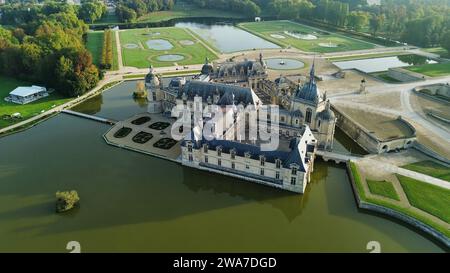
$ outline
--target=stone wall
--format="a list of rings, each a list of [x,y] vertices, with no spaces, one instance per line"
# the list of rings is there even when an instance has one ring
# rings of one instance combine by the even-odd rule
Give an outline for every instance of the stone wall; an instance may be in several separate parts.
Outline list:
[[[403,82],[407,82],[425,80],[425,76],[421,74],[410,71],[405,69],[399,68],[389,68],[388,72],[388,76],[399,81]]]
[[[404,149],[412,147],[416,139],[416,132],[413,126],[401,117],[398,117],[398,119],[406,124],[412,131],[412,137],[403,137],[395,138],[387,140],[381,140],[377,138],[374,134],[370,132],[365,128],[350,117],[333,106],[331,107],[335,114],[337,118],[337,122],[336,124],[340,129],[361,146],[368,152],[377,154],[386,152],[398,149]]]
[[[446,84],[440,83],[439,84],[427,85],[414,88],[414,91],[422,93],[433,96],[440,96],[445,98],[450,99],[450,87],[449,83]]]

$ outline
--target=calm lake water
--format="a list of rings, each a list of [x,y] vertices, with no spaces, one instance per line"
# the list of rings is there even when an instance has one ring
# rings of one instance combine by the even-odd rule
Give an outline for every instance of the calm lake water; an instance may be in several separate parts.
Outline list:
[[[210,43],[219,50],[224,53],[228,53],[245,50],[257,49],[280,48],[279,46],[263,39],[248,32],[231,25],[219,25],[215,24],[211,25],[196,23],[191,23],[187,22],[185,23],[178,23],[174,25],[177,27],[188,28]]]
[[[61,114],[24,132],[0,138],[0,251],[51,251],[66,252],[65,247],[68,241],[79,240],[83,251],[143,251],[148,252],[169,251],[223,251],[264,252],[341,251],[366,252],[367,241],[379,241],[383,252],[443,252],[440,247],[413,229],[383,217],[362,212],[357,209],[348,177],[343,166],[316,161],[315,170],[305,195],[298,195],[227,177],[186,168],[180,165],[107,145],[101,137],[110,126],[65,114]],[[132,100],[131,94],[136,82],[127,82],[108,91],[76,108],[76,110],[111,118],[121,119],[146,110],[146,103]],[[81,199],[81,207],[66,214],[55,214],[54,209],[55,191],[77,189]],[[346,150],[355,145],[341,133],[337,133],[339,149]]]
[[[404,67],[415,65],[418,65],[430,63],[438,63],[435,61],[422,56],[411,54],[413,55],[405,55],[386,57],[376,58],[372,58],[356,60],[344,61],[332,62],[337,66],[342,69],[356,69],[368,73],[387,71],[389,68]]]

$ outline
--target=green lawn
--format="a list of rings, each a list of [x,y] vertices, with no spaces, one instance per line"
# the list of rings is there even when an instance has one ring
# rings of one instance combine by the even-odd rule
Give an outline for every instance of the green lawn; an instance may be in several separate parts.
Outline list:
[[[378,181],[372,180],[366,179],[368,186],[371,193],[374,194],[382,196],[399,201],[400,199],[392,183],[393,182],[385,181]]]
[[[384,81],[390,83],[400,83],[402,82],[398,80],[389,76],[387,72],[380,72],[376,73],[372,73],[371,75]]]
[[[421,173],[437,178],[448,181],[450,182],[450,168],[443,165],[430,160],[425,160],[427,161],[422,161],[402,166],[402,168]]]
[[[175,62],[179,65],[200,64],[204,62],[206,57],[213,61],[217,56],[200,43],[197,39],[185,30],[181,28],[171,27],[165,28],[153,28],[133,29],[122,31],[120,33],[120,37],[122,49],[123,61],[125,66],[131,66],[141,68],[146,68],[151,64],[156,67],[173,66]],[[146,42],[150,40],[167,40],[173,47],[167,50],[159,50],[151,49],[147,46]],[[162,61],[157,59],[158,56],[170,54],[182,55],[185,59],[178,61]],[[184,45],[179,42],[183,40],[187,40],[195,43],[191,45]],[[138,48],[126,48],[127,43],[128,44],[138,45]],[[154,35],[147,35],[149,34],[156,34]]]
[[[351,175],[355,183],[357,194],[361,200],[370,203],[391,209],[409,216],[418,220],[432,227],[441,232],[446,236],[450,236],[450,230],[446,227],[434,221],[428,217],[423,216],[422,214],[418,214],[417,212],[407,208],[402,207],[392,202],[367,197],[363,186],[363,182],[356,165],[354,162],[350,162],[349,164]],[[450,194],[446,193],[448,199]],[[415,194],[420,196],[420,192]]]
[[[70,100],[70,98],[66,98],[59,94],[54,92],[47,97],[34,102],[23,105],[7,102],[3,99],[8,96],[11,91],[17,87],[22,85],[27,86],[31,85],[31,83],[21,81],[8,77],[0,76],[0,128],[3,128],[9,126],[38,114],[43,110],[45,111],[51,109],[53,105],[60,105]],[[22,117],[21,119],[12,119],[6,120],[1,117],[4,115],[10,115],[14,113],[20,113]]]
[[[99,66],[101,61],[102,49],[103,45],[104,31],[92,31],[87,33],[87,40],[86,47],[91,54],[92,54],[93,62],[95,65]],[[117,51],[116,41],[114,32],[112,32],[113,55],[113,61],[111,70],[118,70]]]
[[[441,47],[436,47],[434,48],[427,48],[423,49],[424,51],[440,55],[440,57],[446,58],[450,58],[450,53],[448,51]]]
[[[253,22],[239,24],[240,27],[255,34],[279,45],[284,47],[291,46],[304,51],[325,53],[328,52],[333,52],[354,50],[369,49],[374,48],[374,44],[373,44],[331,32],[322,30],[304,25],[289,21],[281,20],[283,21],[275,21]],[[310,34],[316,36],[318,39],[310,40],[306,40],[293,37],[286,34],[285,31],[290,32],[294,32],[297,34]],[[324,47],[319,44],[331,44],[337,44],[337,47]],[[270,35],[280,35],[284,37],[284,39],[276,38]]]
[[[97,31],[93,32],[88,32],[87,35],[87,40],[86,47],[91,54],[92,54],[93,62],[95,65],[99,66],[101,61],[102,49],[104,32],[102,31]]]
[[[180,2],[176,4],[172,10],[164,11],[159,11],[150,13],[141,17],[137,21],[138,23],[149,22],[149,23],[166,21],[177,18],[202,17],[230,18],[245,18],[245,16],[241,14],[228,11],[221,10],[200,8],[196,6]]]
[[[153,23],[167,21],[172,19],[181,18],[199,17],[232,18],[245,18],[245,16],[239,13],[215,9],[200,8],[197,6],[182,2],[183,1],[177,1],[177,2],[172,10],[152,12],[144,15],[138,18],[135,23]],[[109,13],[106,17],[99,20],[95,22],[91,25],[101,25],[122,24],[114,13]]]
[[[433,185],[422,182],[405,176],[397,175],[398,178],[406,194],[411,205],[417,208],[427,212],[439,218],[448,223],[450,223],[450,190],[446,189]]]
[[[428,64],[420,65],[416,66],[406,67],[408,70],[422,74],[432,77],[434,77],[450,75],[450,62],[443,62],[445,63]]]

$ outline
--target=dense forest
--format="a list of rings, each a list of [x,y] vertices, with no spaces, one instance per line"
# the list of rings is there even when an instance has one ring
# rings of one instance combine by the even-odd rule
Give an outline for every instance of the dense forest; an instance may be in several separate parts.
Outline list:
[[[117,0],[116,14],[119,18],[121,22],[133,22],[138,18],[142,16],[151,12],[163,10],[171,10],[175,4],[174,0]]]
[[[41,5],[20,4],[1,6],[1,21],[2,25],[8,25],[8,28],[0,26],[0,73],[54,88],[66,96],[77,96],[82,94],[96,86],[100,77],[100,73],[96,66],[92,64],[91,54],[85,48],[84,41],[88,27],[81,18],[92,21],[91,17],[83,15],[78,8],[63,3],[47,2]]]

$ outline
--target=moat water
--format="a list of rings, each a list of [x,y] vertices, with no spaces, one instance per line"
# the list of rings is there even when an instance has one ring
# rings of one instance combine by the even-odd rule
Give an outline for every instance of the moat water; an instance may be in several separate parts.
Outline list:
[[[380,241],[382,252],[443,252],[442,248],[416,230],[390,219],[358,210],[344,166],[317,160],[312,180],[303,196],[227,177],[191,169],[160,159],[107,145],[101,137],[110,126],[80,118],[61,114],[23,132],[0,138],[0,251],[51,251],[66,252],[67,241],[80,241],[82,251],[144,251],[149,252],[202,251],[281,252],[332,251],[367,252],[366,245],[368,241]],[[126,82],[79,106],[73,110],[121,120],[146,110],[146,102],[133,100],[131,94],[136,82]],[[81,207],[65,214],[55,214],[54,209],[55,191],[77,189],[81,199]],[[336,149],[360,152],[359,148],[340,132],[337,135]]]

